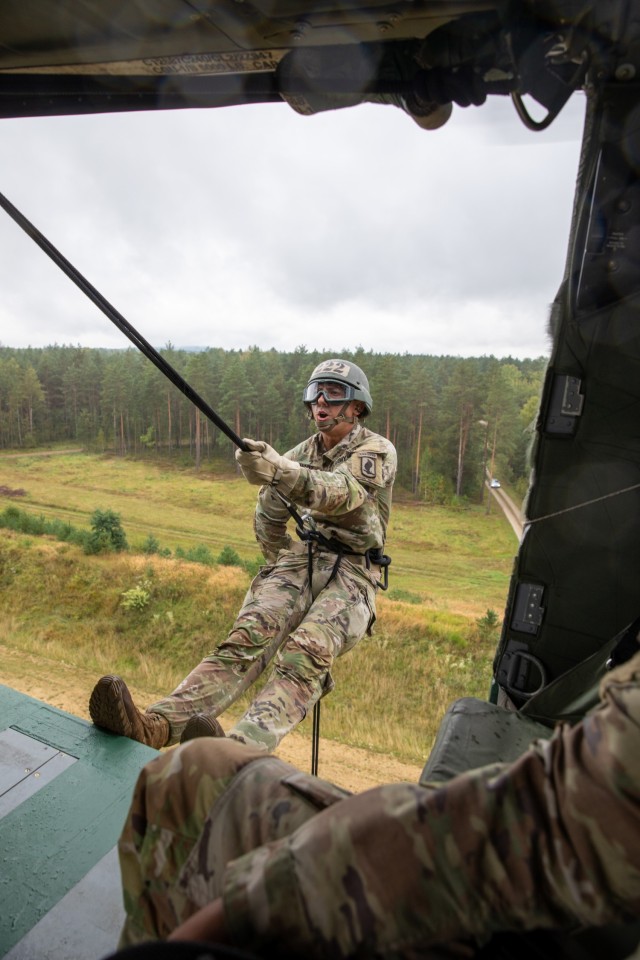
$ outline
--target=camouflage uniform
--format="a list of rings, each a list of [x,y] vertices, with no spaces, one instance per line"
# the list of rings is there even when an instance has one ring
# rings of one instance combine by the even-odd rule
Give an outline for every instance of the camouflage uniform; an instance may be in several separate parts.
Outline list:
[[[212,899],[222,896],[226,920],[237,946],[265,955],[319,957],[433,958],[466,955],[497,931],[601,925],[634,920],[640,908],[640,653],[601,682],[601,705],[576,727],[560,726],[549,741],[535,741],[516,763],[478,768],[439,786],[404,783],[380,787],[350,798],[330,784],[298,772],[278,759],[229,741],[194,741],[153,761],[141,774],[119,848],[127,916],[121,944],[162,937]]]
[[[285,456],[302,464],[300,475],[289,497],[299,511],[309,512],[319,531],[351,552],[342,557],[334,573],[338,554],[313,547],[313,583],[309,584],[307,546],[291,539],[286,529],[290,514],[268,485],[260,489],[254,523],[257,538],[268,562],[251,584],[241,610],[227,639],[195,668],[170,696],[148,708],[147,713],[161,714],[170,722],[170,743],[177,742],[188,720],[196,713],[219,716],[261,675],[272,658],[277,657],[272,677],[229,735],[271,751],[296,726],[318,699],[332,688],[330,672],[334,659],[352,648],[371,627],[375,618],[375,594],[380,568],[366,564],[365,551],[383,546],[391,505],[391,492],[396,470],[396,451],[390,442],[358,424],[330,450],[324,450],[319,433],[297,446]]]

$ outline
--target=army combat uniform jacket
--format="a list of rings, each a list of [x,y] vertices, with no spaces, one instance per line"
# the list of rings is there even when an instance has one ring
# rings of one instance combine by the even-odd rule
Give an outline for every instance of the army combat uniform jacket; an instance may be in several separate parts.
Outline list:
[[[170,722],[170,743],[177,742],[190,717],[197,713],[220,716],[262,673],[273,659],[274,669],[264,688],[227,735],[271,751],[306,715],[318,699],[332,689],[331,668],[336,658],[349,650],[371,629],[375,616],[375,596],[380,572],[366,552],[384,546],[397,461],[394,446],[388,441],[358,424],[330,451],[323,452],[320,435],[312,437],[286,454],[302,464],[298,479],[289,497],[298,510],[307,512],[319,531],[336,545],[337,553],[312,543],[311,564],[305,544],[293,540],[286,529],[290,514],[268,485],[260,489],[255,517],[255,532],[268,562],[252,583],[229,636],[197,666],[170,696],[148,708],[147,712],[161,714]]]
[[[302,465],[299,478],[288,497],[300,511],[308,512],[320,532],[329,539],[334,539],[355,555],[364,555],[368,549],[383,548],[391,506],[391,495],[397,464],[395,449],[388,440],[357,424],[347,437],[330,450],[324,450],[320,433],[314,435],[284,455]],[[285,527],[291,514],[269,487],[265,485],[259,493],[254,525],[257,538],[267,559],[274,560],[279,550],[291,547],[292,539]]]
[[[226,921],[237,946],[267,956],[318,958],[437,958],[467,955],[498,931],[529,931],[537,928],[569,931],[637,920],[640,909],[640,654],[601,681],[601,705],[574,727],[560,726],[549,741],[535,741],[516,762],[474,769],[442,785],[402,783],[380,787],[352,797],[332,785],[228,740],[214,743],[206,753],[200,740],[151,762],[141,774],[119,846],[127,914],[122,944],[163,937],[213,898],[223,897]]]

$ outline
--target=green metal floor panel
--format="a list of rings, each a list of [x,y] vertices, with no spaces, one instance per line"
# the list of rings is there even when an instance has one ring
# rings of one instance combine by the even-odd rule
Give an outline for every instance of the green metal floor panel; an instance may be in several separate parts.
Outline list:
[[[92,724],[0,685],[0,734],[6,730],[6,740],[0,739],[0,811],[6,811],[0,820],[0,904],[0,958],[19,942],[114,846],[120,833],[137,775],[144,764],[157,755],[156,751],[133,741],[98,730]],[[10,795],[15,791],[20,795],[16,805]],[[25,771],[16,771],[25,756]],[[51,758],[41,745],[51,748]],[[67,960],[63,952],[59,960]]]
[[[43,788],[77,760],[49,745],[36,740],[11,728],[0,731],[0,820],[39,790]]]
[[[4,960],[101,960],[115,952],[124,918],[117,851],[115,847],[101,860],[5,955]]]

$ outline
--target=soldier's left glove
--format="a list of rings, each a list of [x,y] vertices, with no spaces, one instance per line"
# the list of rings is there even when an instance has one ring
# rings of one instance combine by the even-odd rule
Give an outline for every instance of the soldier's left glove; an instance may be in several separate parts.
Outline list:
[[[300,473],[300,464],[280,455],[273,448],[263,441],[247,439],[242,441],[251,449],[247,452],[237,449],[235,456],[243,474],[249,483],[256,485],[268,484],[275,487],[283,495],[289,494],[295,485]]]

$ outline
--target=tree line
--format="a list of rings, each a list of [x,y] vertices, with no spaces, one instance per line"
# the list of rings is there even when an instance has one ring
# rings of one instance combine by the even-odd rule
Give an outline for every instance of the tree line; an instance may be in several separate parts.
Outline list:
[[[446,503],[457,497],[480,500],[485,472],[524,487],[527,474],[527,456],[547,359],[479,358],[375,353],[361,348],[351,353],[337,352],[361,366],[370,382],[374,410],[365,425],[389,438],[397,447],[399,462],[398,482],[417,497],[431,503]],[[233,461],[233,444],[143,356],[133,349],[113,350],[54,345],[43,348],[0,348],[0,448],[24,449],[64,442],[80,443],[88,450],[121,455],[185,458],[199,467],[204,459]],[[283,453],[313,431],[300,398],[312,368],[329,354],[299,347],[292,352],[265,351],[255,347],[240,351],[210,348],[199,351],[176,350],[170,343],[159,353],[240,436],[263,439]]]

